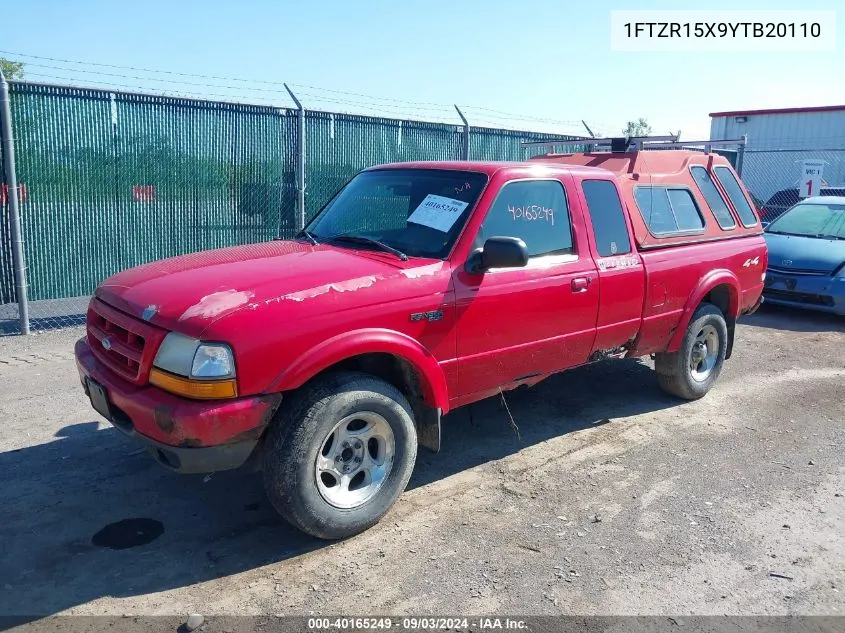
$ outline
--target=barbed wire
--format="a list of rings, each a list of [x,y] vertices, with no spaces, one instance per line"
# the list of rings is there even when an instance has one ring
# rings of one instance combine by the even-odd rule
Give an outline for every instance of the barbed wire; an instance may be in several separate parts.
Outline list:
[[[250,79],[188,73],[158,69],[149,69],[140,67],[126,66],[86,61],[73,60],[26,54],[4,50],[0,50],[1,54],[33,59],[37,59],[79,65],[101,67],[152,73],[156,73],[196,78],[213,79],[217,80],[250,82],[275,85],[283,85],[282,82],[254,79]]]
[[[216,88],[237,89],[231,86],[220,85],[152,77],[147,77],[130,75],[100,71],[95,71],[83,69],[69,69],[64,67],[35,63],[31,63],[27,62],[25,65],[35,67],[61,71],[65,72],[82,73],[101,76],[115,77],[125,79],[132,79],[182,85]],[[271,89],[265,88],[251,87],[247,90],[280,94],[287,94],[287,91],[283,89]]]
[[[278,102],[266,100],[259,104],[257,97],[240,94],[206,92],[200,93],[181,90],[156,90],[151,93],[149,87],[116,82],[97,81],[95,85],[75,85],[76,88],[90,90],[103,90],[118,89],[143,92],[152,96],[157,96],[188,99],[213,102],[211,97],[245,105],[255,105],[280,108]],[[364,114],[353,112],[328,112],[336,114],[346,114],[362,116],[380,116],[394,119],[401,116],[403,120],[422,122],[433,122],[453,124],[457,124],[457,115],[447,120],[447,117],[439,115],[429,115],[424,118],[420,114],[401,115],[401,113],[374,108],[371,112]],[[39,79],[56,80],[69,83],[73,78],[57,75],[41,73],[29,73],[28,76]],[[320,107],[308,107],[308,109],[314,111],[321,111]],[[290,109],[289,106],[283,109]]]
[[[152,96],[167,96],[195,98],[201,100],[210,97],[220,97],[230,99],[241,99],[245,105],[248,105],[253,98],[242,95],[237,95],[229,93],[223,93],[205,92],[199,93],[190,91],[176,90],[156,90],[158,94]],[[87,89],[96,89],[104,86],[112,88],[121,88],[126,90],[139,91],[146,91],[150,90],[149,86],[143,86],[121,83],[101,81],[95,81],[96,85],[77,85],[76,87]],[[73,81],[74,78],[56,75],[40,73],[28,73],[28,76],[45,79],[51,79],[65,81]],[[257,104],[258,105],[279,105],[276,103]]]
[[[251,100],[256,97],[246,97],[242,92],[287,95],[283,82],[278,81],[220,76],[68,59],[0,50],[2,54],[15,56],[26,65],[67,73],[78,73],[144,82],[165,83],[177,86],[189,86],[206,89],[232,91],[226,93],[189,90],[170,90],[169,94],[189,95],[193,98],[202,98],[207,96]],[[309,98],[314,102],[351,106],[392,114],[405,112],[426,113],[451,122],[455,120],[455,116],[445,116],[454,112],[454,105],[450,104],[385,97],[310,85],[290,83],[291,88],[306,88],[297,95]],[[462,110],[472,115],[473,122],[495,125],[510,121],[539,123],[582,129],[581,121],[560,119],[521,114],[476,105],[461,105]],[[127,71],[228,82],[237,82],[239,86],[210,84],[203,82],[142,76],[93,70],[84,67],[106,68]],[[150,90],[150,86],[126,84],[99,80],[94,82],[106,86],[128,88],[134,90]],[[31,75],[76,82],[79,78],[38,73],[27,73]],[[82,68],[71,68],[26,61],[32,59],[77,66]],[[591,127],[598,129],[615,129],[615,126],[591,122]],[[247,84],[259,84],[278,88],[264,88]],[[322,94],[356,97],[349,99]],[[153,87],[157,91],[164,92],[161,88]],[[273,102],[265,105],[278,105]]]

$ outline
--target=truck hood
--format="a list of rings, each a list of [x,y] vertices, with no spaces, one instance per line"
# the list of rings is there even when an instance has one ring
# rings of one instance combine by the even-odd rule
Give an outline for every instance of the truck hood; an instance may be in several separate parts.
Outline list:
[[[215,321],[245,309],[257,309],[270,304],[288,304],[292,309],[307,302],[313,311],[331,295],[367,289],[378,284],[381,288],[424,276],[431,276],[449,268],[444,261],[414,258],[404,263],[391,255],[362,250],[342,249],[326,245],[313,246],[293,241],[275,241],[201,252],[162,260],[125,270],[105,280],[95,291],[95,296],[119,309],[165,329],[178,331],[187,335],[201,337]],[[378,296],[367,292],[369,304],[378,302]]]
[[[845,241],[841,240],[765,233],[765,239],[768,249],[768,261],[771,266],[777,268],[785,268],[832,272],[845,262]],[[792,262],[785,264],[784,260]]]

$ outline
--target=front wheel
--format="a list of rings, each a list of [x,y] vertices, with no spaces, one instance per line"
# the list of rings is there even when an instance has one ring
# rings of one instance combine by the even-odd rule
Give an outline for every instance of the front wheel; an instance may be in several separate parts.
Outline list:
[[[266,492],[273,506],[285,519],[303,531],[318,538],[337,539],[354,535],[372,526],[387,512],[406,486],[414,466],[417,449],[417,439],[411,408],[404,396],[392,385],[366,374],[343,372],[319,378],[292,396],[269,431],[264,459],[264,479]]]
[[[681,398],[691,400],[703,397],[714,385],[721,371],[726,356],[728,332],[724,316],[718,308],[711,304],[702,304],[695,312],[687,329],[679,351],[671,353],[658,353],[655,358],[655,368],[659,384],[664,391]]]

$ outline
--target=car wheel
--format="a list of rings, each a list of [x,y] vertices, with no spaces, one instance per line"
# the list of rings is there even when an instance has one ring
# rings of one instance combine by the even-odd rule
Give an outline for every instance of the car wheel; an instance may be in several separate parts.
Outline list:
[[[362,532],[378,522],[394,503],[407,485],[416,459],[417,439],[412,410],[405,397],[392,385],[366,374],[343,372],[319,378],[296,392],[280,411],[269,432],[263,460],[265,489],[274,508],[289,522],[304,532],[322,539],[340,539]]]
[[[724,316],[718,308],[711,304],[702,304],[695,312],[687,328],[679,352],[657,354],[655,358],[655,369],[660,387],[665,391],[680,398],[691,400],[703,397],[714,385],[721,371],[725,358],[727,347],[727,327]]]

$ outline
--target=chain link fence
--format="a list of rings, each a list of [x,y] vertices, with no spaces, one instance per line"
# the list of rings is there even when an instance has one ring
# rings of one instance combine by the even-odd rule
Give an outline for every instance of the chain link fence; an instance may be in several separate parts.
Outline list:
[[[808,191],[812,195],[832,195],[845,196],[845,149],[798,149],[794,148],[754,150],[749,148],[744,151],[741,172],[742,179],[753,198],[764,222],[770,222],[799,201],[804,161],[822,161],[823,171],[819,191]]]
[[[123,269],[159,259],[207,249],[292,237],[300,228],[297,194],[298,110],[19,82],[10,83],[19,206],[28,287],[30,326],[34,331],[82,324],[90,294],[103,279]],[[385,162],[460,159],[465,141],[465,126],[312,111],[305,111],[305,218],[310,219],[349,178],[362,168]],[[469,159],[521,160],[541,150],[521,147],[520,141],[562,138],[556,135],[488,128],[470,128]],[[10,247],[8,190],[0,189],[0,334],[19,333],[20,327]]]
[[[306,220],[311,219],[344,183],[361,169],[377,164],[418,160],[453,160],[459,158],[462,133],[457,126],[435,123],[395,120],[353,115],[307,111],[306,116]]]
[[[301,227],[297,198],[298,111],[289,109],[17,82],[10,85],[19,205],[28,288],[31,329],[40,330],[82,324],[90,293],[103,279],[123,269],[159,259],[207,249],[292,237]],[[305,110],[305,218],[311,219],[335,192],[359,170],[382,162],[461,159],[466,144],[470,160],[524,160],[546,149],[521,145],[525,142],[567,138],[556,135],[471,126],[468,137],[463,124],[447,124]],[[727,156],[738,169],[764,220],[771,221],[798,201],[804,160],[820,161],[825,165],[819,195],[845,195],[845,149],[810,149],[788,147],[777,149],[714,150]],[[0,150],[0,304],[0,334],[18,333],[20,328],[11,245],[9,191],[6,183],[4,158]]]
[[[18,318],[18,305],[16,299],[13,262],[11,247],[10,216],[8,201],[8,188],[3,177],[6,172],[2,148],[0,148],[0,334],[3,330],[1,324]]]

